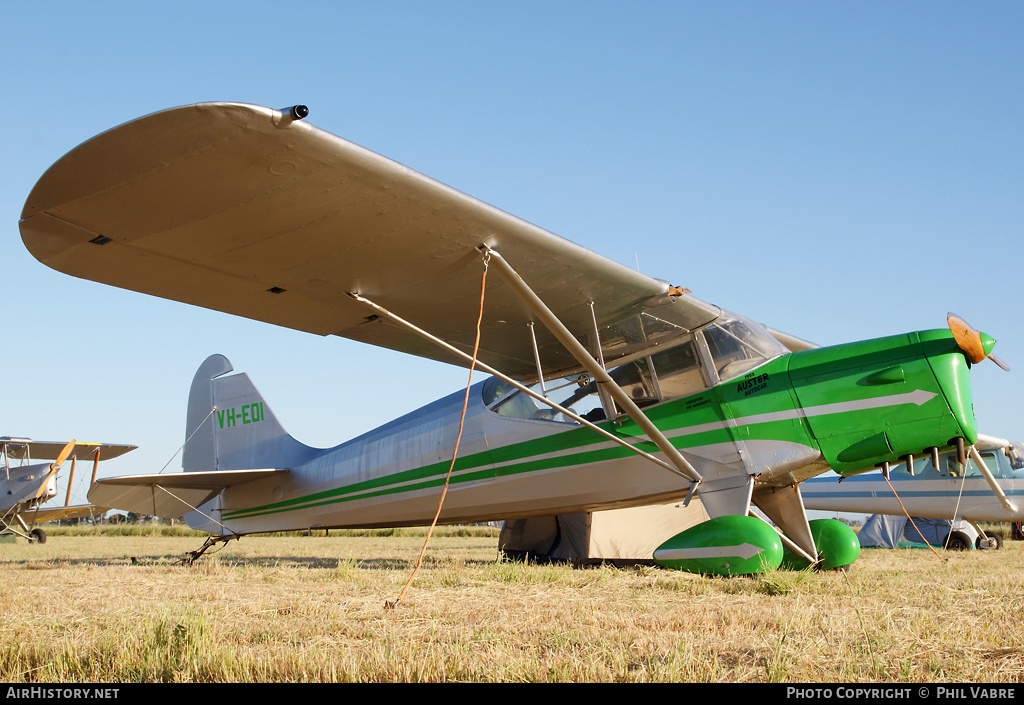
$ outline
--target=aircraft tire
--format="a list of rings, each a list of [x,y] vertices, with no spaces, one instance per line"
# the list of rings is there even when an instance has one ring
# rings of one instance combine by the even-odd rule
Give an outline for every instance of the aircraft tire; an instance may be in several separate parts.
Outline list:
[[[36,528],[31,531],[29,535],[30,535],[32,543],[39,543],[41,544],[46,542],[46,534],[44,530]]]
[[[951,533],[947,539],[945,548],[948,550],[959,550],[957,551],[967,550],[971,544],[966,535],[958,531],[956,531]]]
[[[984,536],[979,536],[975,546],[980,549],[983,538],[988,538],[994,540],[994,545],[991,550],[997,550],[1003,548],[1003,538],[1000,534],[993,532],[984,532]]]

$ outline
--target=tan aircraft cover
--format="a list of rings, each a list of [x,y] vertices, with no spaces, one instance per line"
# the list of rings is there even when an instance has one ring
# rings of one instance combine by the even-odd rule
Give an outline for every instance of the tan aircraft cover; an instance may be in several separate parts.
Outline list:
[[[583,563],[607,561],[614,562],[653,562],[653,551],[671,537],[708,519],[708,515],[698,498],[694,497],[685,508],[680,502],[597,512],[515,520],[506,522],[499,536],[499,550],[511,556],[527,556],[532,559]]]

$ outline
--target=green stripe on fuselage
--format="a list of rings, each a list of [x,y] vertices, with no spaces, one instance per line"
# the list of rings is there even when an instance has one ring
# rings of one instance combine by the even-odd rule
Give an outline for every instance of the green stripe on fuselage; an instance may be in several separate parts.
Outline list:
[[[934,445],[936,435],[959,430],[956,413],[952,413],[929,362],[933,355],[951,356],[940,368],[958,377],[945,385],[951,388],[963,388],[961,377],[966,368],[948,333],[928,331],[784,355],[740,376],[692,396],[645,408],[645,413],[679,450],[753,440],[779,441],[820,449],[835,468],[839,452],[873,434],[886,433],[886,443],[911,444],[916,454],[926,441]],[[451,481],[454,485],[553,469],[615,460],[631,456],[632,451],[613,444],[584,426],[464,456],[456,460]],[[441,486],[451,462],[447,460],[290,499],[244,509],[224,510],[224,520],[247,518]],[[602,428],[623,438],[637,440],[637,448],[654,454],[659,450],[630,418],[603,423]],[[923,403],[907,403],[903,398],[916,391],[925,392]],[[494,416],[499,423],[537,423]]]
[[[611,442],[585,427],[579,427],[539,438],[490,449],[458,458],[453,469],[452,485],[561,467],[609,461],[632,456],[633,452]],[[407,492],[443,484],[451,461],[444,461],[291,499],[246,509],[224,510],[223,519],[237,519],[401,492]],[[713,412],[715,404],[703,405],[700,411],[673,412],[670,406],[684,410],[687,399],[662,404],[650,417],[661,427],[660,418],[674,421],[683,414],[693,426],[720,420]],[[729,434],[723,429],[673,440],[673,445],[684,447],[712,442],[728,442]],[[608,421],[598,425],[627,440],[642,435],[638,426],[629,419],[619,426]],[[647,440],[640,440],[633,446],[650,453],[658,452],[657,445]],[[500,423],[537,423],[521,421],[494,416]],[[597,449],[587,449],[597,444],[608,445]]]

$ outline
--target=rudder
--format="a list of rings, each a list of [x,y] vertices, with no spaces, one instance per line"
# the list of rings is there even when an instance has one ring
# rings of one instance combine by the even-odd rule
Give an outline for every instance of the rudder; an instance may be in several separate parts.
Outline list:
[[[275,468],[290,468],[316,455],[317,451],[297,441],[286,432],[247,375],[243,373],[228,375],[234,369],[225,356],[215,354],[207,358],[198,369],[191,385],[187,409],[186,438],[182,458],[183,472]]]

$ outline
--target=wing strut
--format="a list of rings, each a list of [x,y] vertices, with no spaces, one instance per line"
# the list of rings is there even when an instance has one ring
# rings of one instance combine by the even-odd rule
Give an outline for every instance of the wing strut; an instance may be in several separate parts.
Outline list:
[[[665,454],[680,473],[697,484],[703,478],[640,409],[612,378],[603,367],[570,332],[510,265],[494,250],[484,247],[483,251],[489,255],[503,279],[580,364],[587,370],[599,385],[603,385],[611,397]]]
[[[76,462],[77,458],[72,455],[71,462],[72,460],[71,467],[67,484],[65,507],[69,506],[73,480],[76,467]]]

